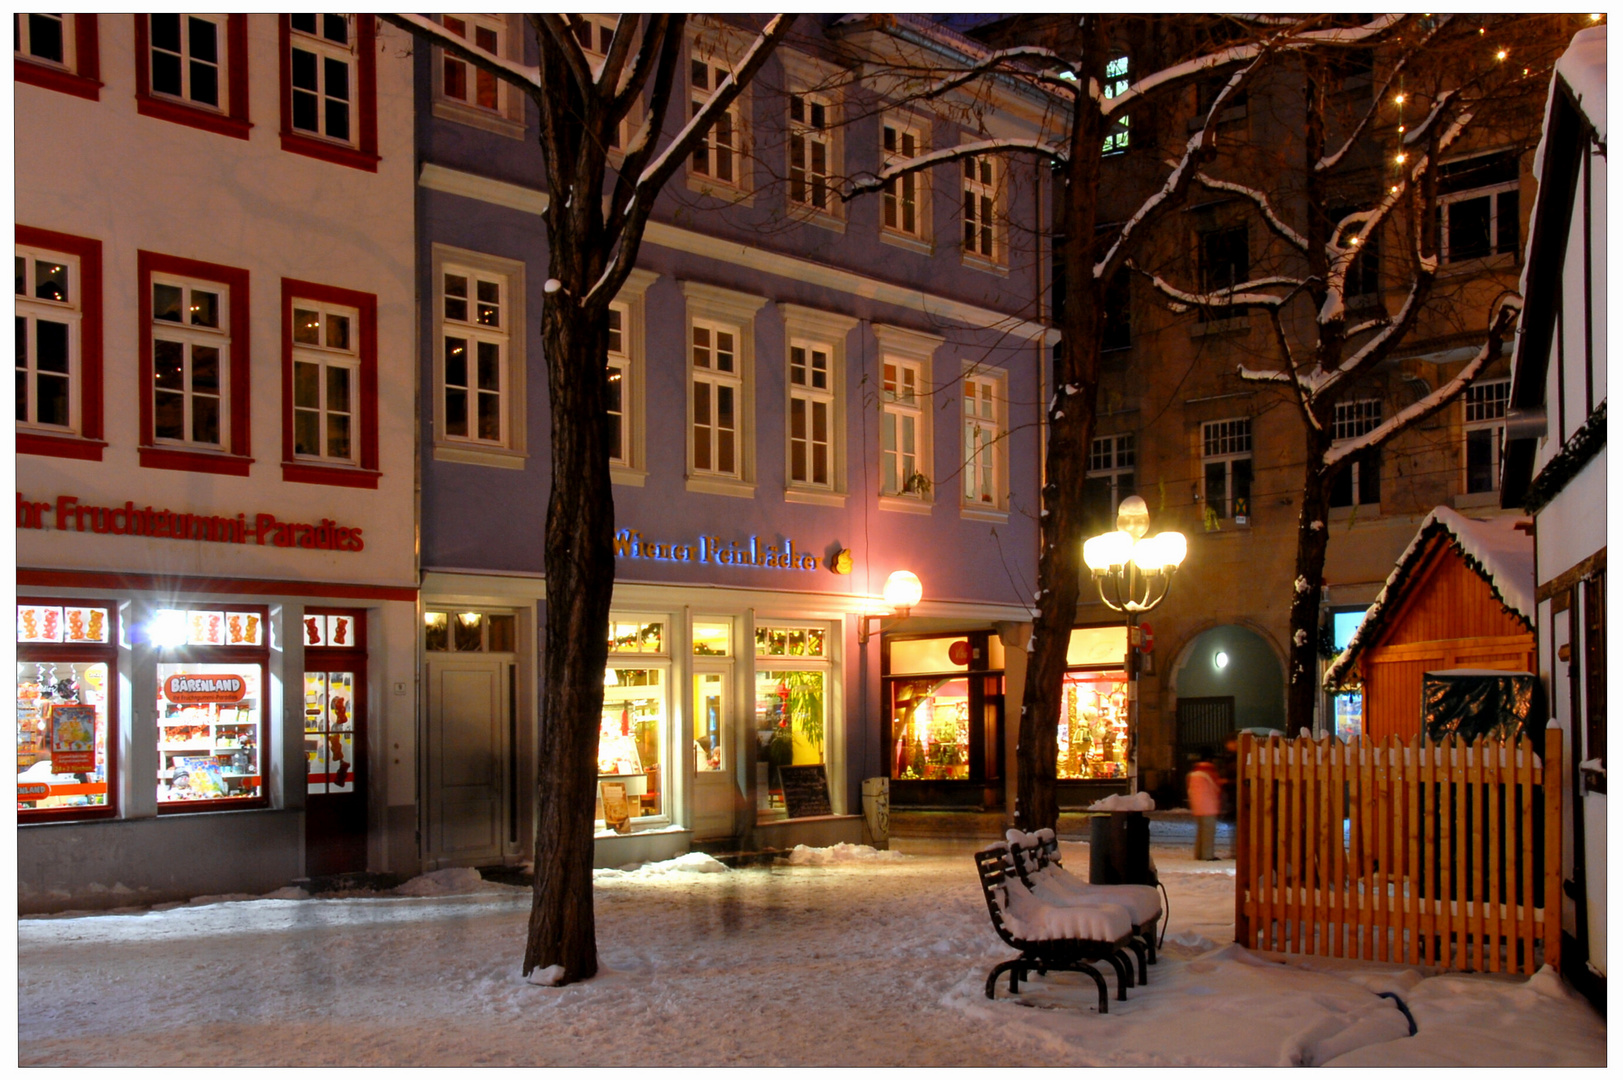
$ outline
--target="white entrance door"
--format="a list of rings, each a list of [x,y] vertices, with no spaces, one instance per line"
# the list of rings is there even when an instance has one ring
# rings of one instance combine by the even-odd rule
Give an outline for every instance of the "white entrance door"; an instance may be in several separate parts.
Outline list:
[[[698,840],[724,838],[734,835],[736,794],[732,715],[731,670],[721,665],[710,668],[696,664],[693,679],[693,835]]]
[[[471,656],[428,659],[428,725],[427,860],[429,867],[499,863],[502,859],[509,758],[512,751],[508,734],[511,705],[511,661]]]

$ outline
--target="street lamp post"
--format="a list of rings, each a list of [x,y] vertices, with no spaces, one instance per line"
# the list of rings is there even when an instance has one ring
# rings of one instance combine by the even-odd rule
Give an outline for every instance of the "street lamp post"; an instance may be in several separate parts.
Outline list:
[[[1137,495],[1124,499],[1119,508],[1116,531],[1092,537],[1084,542],[1083,557],[1092,574],[1102,601],[1113,610],[1125,612],[1128,640],[1126,653],[1129,752],[1128,757],[1129,791],[1136,792],[1139,706],[1139,617],[1159,604],[1169,592],[1171,579],[1187,554],[1187,539],[1175,530],[1148,537],[1149,517],[1147,504]]]

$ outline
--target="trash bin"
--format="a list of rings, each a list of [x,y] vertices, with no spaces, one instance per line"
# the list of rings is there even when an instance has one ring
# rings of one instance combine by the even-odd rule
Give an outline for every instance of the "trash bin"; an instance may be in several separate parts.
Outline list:
[[[1155,885],[1158,881],[1149,851],[1149,821],[1141,811],[1112,811],[1094,814],[1090,822],[1090,849],[1089,882],[1095,884],[1132,884]]]

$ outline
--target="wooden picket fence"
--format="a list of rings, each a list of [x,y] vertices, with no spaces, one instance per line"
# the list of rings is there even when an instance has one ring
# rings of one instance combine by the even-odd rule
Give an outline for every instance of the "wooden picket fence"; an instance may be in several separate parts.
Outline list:
[[[1457,738],[1339,742],[1241,736],[1237,768],[1236,939],[1248,948],[1479,971],[1534,973],[1542,963],[1560,964],[1561,731],[1547,729],[1542,763],[1526,739],[1467,743]]]

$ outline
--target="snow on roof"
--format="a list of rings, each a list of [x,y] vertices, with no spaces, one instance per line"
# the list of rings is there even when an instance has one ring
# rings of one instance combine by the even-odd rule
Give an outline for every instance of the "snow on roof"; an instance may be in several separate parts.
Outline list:
[[[1580,111],[1594,128],[1598,139],[1604,144],[1606,136],[1606,24],[1579,30],[1556,63],[1547,100],[1540,140],[1534,154],[1532,169],[1535,178],[1542,179],[1552,114],[1558,92],[1558,83],[1566,83]],[[1525,267],[1519,286],[1522,296],[1528,295],[1528,263]],[[1529,224],[1527,251],[1532,251],[1532,232],[1538,227],[1536,214]]]
[[[1467,518],[1448,507],[1438,506],[1428,515],[1403,553],[1348,645],[1327,671],[1323,683],[1331,690],[1343,683],[1362,649],[1378,638],[1390,614],[1388,606],[1395,609],[1434,535],[1444,535],[1472,570],[1481,576],[1504,607],[1531,628],[1536,614],[1534,582],[1534,543],[1531,535],[1516,528],[1520,518],[1509,516],[1481,519]]]

